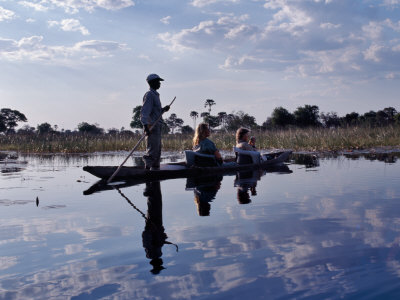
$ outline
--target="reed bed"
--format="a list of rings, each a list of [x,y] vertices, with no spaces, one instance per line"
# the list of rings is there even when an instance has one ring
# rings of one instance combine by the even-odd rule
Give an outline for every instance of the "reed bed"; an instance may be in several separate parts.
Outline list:
[[[304,129],[294,128],[283,130],[254,131],[250,133],[257,138],[257,148],[262,149],[292,149],[296,151],[331,151],[359,149],[367,149],[375,147],[400,147],[400,125],[373,128],[367,127],[355,127],[330,129],[324,128],[312,128]],[[0,150],[13,151],[24,153],[84,153],[129,150],[135,145],[140,138],[139,134],[131,135],[118,134],[112,135],[108,134],[100,135],[70,134],[64,134],[50,133],[52,134],[38,135],[33,134],[25,135],[20,134],[0,135]],[[163,150],[170,151],[180,151],[192,148],[192,135],[176,134],[163,135]],[[220,150],[231,150],[235,143],[235,132],[227,133],[213,133],[211,138]],[[137,150],[145,151],[145,143],[142,143]]]

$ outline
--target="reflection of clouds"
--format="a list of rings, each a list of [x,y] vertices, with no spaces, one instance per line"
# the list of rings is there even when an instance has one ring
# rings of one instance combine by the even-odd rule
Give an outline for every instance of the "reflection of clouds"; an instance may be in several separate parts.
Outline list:
[[[380,212],[378,209],[366,209],[365,213],[365,217],[366,221],[365,222],[370,224],[374,227],[380,228],[385,226],[384,225],[383,221],[379,218]]]
[[[4,270],[9,268],[13,266],[17,263],[17,257],[15,256],[3,256],[1,257],[0,258],[0,270]]]
[[[338,246],[344,245],[342,243],[338,241],[329,240],[325,240],[321,242],[322,247],[327,248]]]
[[[212,270],[214,271],[213,276],[215,280],[213,284],[219,291],[227,291],[252,282],[256,280],[255,278],[247,275],[243,263],[234,263],[236,264],[227,265],[205,269],[208,271]]]
[[[47,235],[52,234],[67,234],[73,232],[78,233],[86,243],[105,238],[127,235],[132,231],[132,229],[120,227],[103,225],[99,219],[93,220],[85,217],[79,218],[76,216],[67,216],[63,218],[58,215],[58,218],[53,220],[47,219],[32,219],[29,224],[23,219],[19,219],[15,218],[7,220],[7,225],[0,226],[0,235],[1,239],[0,244],[22,241],[41,241],[45,240]]]
[[[386,263],[386,264],[390,271],[398,277],[400,277],[400,262],[396,260],[388,260]]]
[[[83,245],[79,244],[69,244],[64,247],[64,250],[66,255],[72,255],[78,253],[83,252],[84,249]]]
[[[122,298],[117,295],[123,295],[127,299],[138,299],[134,295],[150,296],[149,289],[146,285],[145,281],[135,278],[137,274],[132,274],[132,271],[136,269],[137,265],[115,266],[103,269],[99,269],[96,261],[90,261],[86,262],[66,265],[53,270],[47,270],[38,272],[33,275],[29,275],[18,279],[11,279],[7,280],[7,288],[5,288],[5,283],[1,281],[0,292],[0,298],[4,298],[23,299],[27,298],[32,299],[64,299],[76,296],[86,296],[95,290],[110,285],[117,285],[119,289],[112,289],[111,292],[117,298]],[[101,295],[103,296],[107,293],[103,291]]]

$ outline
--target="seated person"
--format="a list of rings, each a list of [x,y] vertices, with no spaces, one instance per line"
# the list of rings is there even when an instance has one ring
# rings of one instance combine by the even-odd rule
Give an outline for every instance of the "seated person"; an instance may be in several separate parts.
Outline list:
[[[236,133],[236,147],[243,150],[252,151],[256,151],[256,150],[253,146],[248,143],[249,141],[249,130],[245,128],[239,128]]]
[[[195,135],[193,139],[193,150],[200,153],[205,154],[214,155],[218,164],[222,164],[223,160],[221,155],[219,151],[216,147],[214,143],[210,140],[208,138],[210,135],[210,131],[207,123],[200,123],[197,127],[195,131]]]
[[[257,149],[255,145],[256,143],[256,138],[253,136],[251,136],[249,140],[249,144],[253,147],[253,150],[257,151]]]

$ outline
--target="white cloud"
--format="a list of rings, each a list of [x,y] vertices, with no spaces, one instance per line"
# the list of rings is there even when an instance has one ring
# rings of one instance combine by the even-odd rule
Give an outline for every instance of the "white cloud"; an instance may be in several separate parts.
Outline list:
[[[3,21],[13,19],[15,17],[15,13],[12,11],[4,8],[0,6],[0,22]]]
[[[38,11],[46,11],[50,9],[61,8],[66,12],[72,14],[78,13],[80,9],[82,9],[90,12],[97,8],[102,8],[108,10],[117,10],[129,7],[135,5],[134,1],[130,0],[70,0],[66,1],[56,0],[34,0],[30,1],[19,1],[18,3],[26,7],[32,8]]]
[[[158,35],[163,47],[174,52],[193,50],[197,51],[210,50],[222,57],[220,67],[227,69],[274,71],[285,72],[292,75],[296,73],[300,76],[335,76],[339,77],[358,74],[360,77],[373,76],[385,77],[389,73],[400,73],[400,40],[398,36],[400,29],[400,20],[386,7],[379,4],[357,5],[342,1],[315,0],[309,1],[287,0],[264,0],[261,4],[265,10],[265,18],[262,23],[254,24],[254,20],[247,15],[236,17],[232,15],[218,16],[199,22],[197,25],[174,32],[168,32]],[[219,2],[215,0],[191,2],[198,6]]]
[[[305,27],[310,24],[313,20],[307,11],[289,3],[289,1],[283,0],[273,0],[268,2],[264,6],[265,8],[273,10],[278,10],[273,16],[273,18],[268,24],[266,31],[278,31],[287,32],[294,36],[298,36],[306,31]]]
[[[43,44],[43,36],[33,36],[29,37],[26,37],[19,40],[3,39],[0,38],[0,59],[11,61],[36,61],[60,64],[65,63],[69,63],[81,60],[92,59],[102,57],[112,56],[114,52],[127,49],[126,45],[111,41],[88,40],[77,43],[70,47],[64,46],[50,46]]]
[[[167,16],[159,20],[161,21],[161,22],[165,24],[169,24],[170,22],[171,16]]]
[[[64,31],[69,32],[81,32],[82,35],[88,35],[90,34],[88,30],[82,25],[81,25],[79,20],[73,19],[63,19],[63,20],[59,22],[57,21],[48,21],[48,23],[49,27],[58,26]]]
[[[233,3],[237,3],[240,1],[238,0],[194,0],[190,3],[194,6],[197,7],[202,7],[217,3],[228,2]]]
[[[159,34],[159,39],[164,43],[163,46],[164,47],[171,51],[183,51],[189,49],[213,48],[214,49],[226,49],[237,45],[237,41],[252,39],[258,30],[255,26],[244,24],[244,22],[248,17],[246,14],[238,17],[232,16],[227,16],[221,17],[216,21],[208,20],[200,22],[198,25],[188,29],[184,29],[177,33],[168,33]]]
[[[341,27],[341,24],[334,24],[327,22],[329,23],[324,23],[320,24],[320,27],[323,29],[337,29]]]
[[[150,57],[147,55],[142,54],[138,56],[139,58],[147,61],[151,61]]]
[[[36,20],[32,18],[29,18],[25,20],[27,24],[28,23],[32,23],[36,22]]]
[[[400,5],[400,0],[384,0],[383,3],[383,5],[394,8]]]
[[[362,26],[362,29],[366,37],[372,40],[375,40],[380,38],[383,30],[383,27],[381,23],[377,22],[369,22],[369,24]]]
[[[48,10],[48,7],[44,5],[43,6],[40,2],[22,1],[17,2],[24,7],[32,8],[37,11],[39,11],[44,12]]]
[[[363,52],[364,53],[364,57],[367,61],[368,60],[376,62],[380,62],[381,60],[380,56],[378,55],[381,53],[379,53],[384,47],[381,45],[376,44],[372,44],[368,49]]]

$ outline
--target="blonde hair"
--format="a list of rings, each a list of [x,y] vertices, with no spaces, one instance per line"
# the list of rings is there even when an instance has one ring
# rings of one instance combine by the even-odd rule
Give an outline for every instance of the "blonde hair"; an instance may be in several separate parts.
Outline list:
[[[236,133],[236,142],[238,143],[242,140],[245,135],[246,134],[250,132],[248,129],[241,127],[243,128],[239,128]]]
[[[197,146],[201,141],[207,137],[206,132],[209,128],[207,123],[201,123],[196,127],[195,134],[193,140],[193,146]]]

